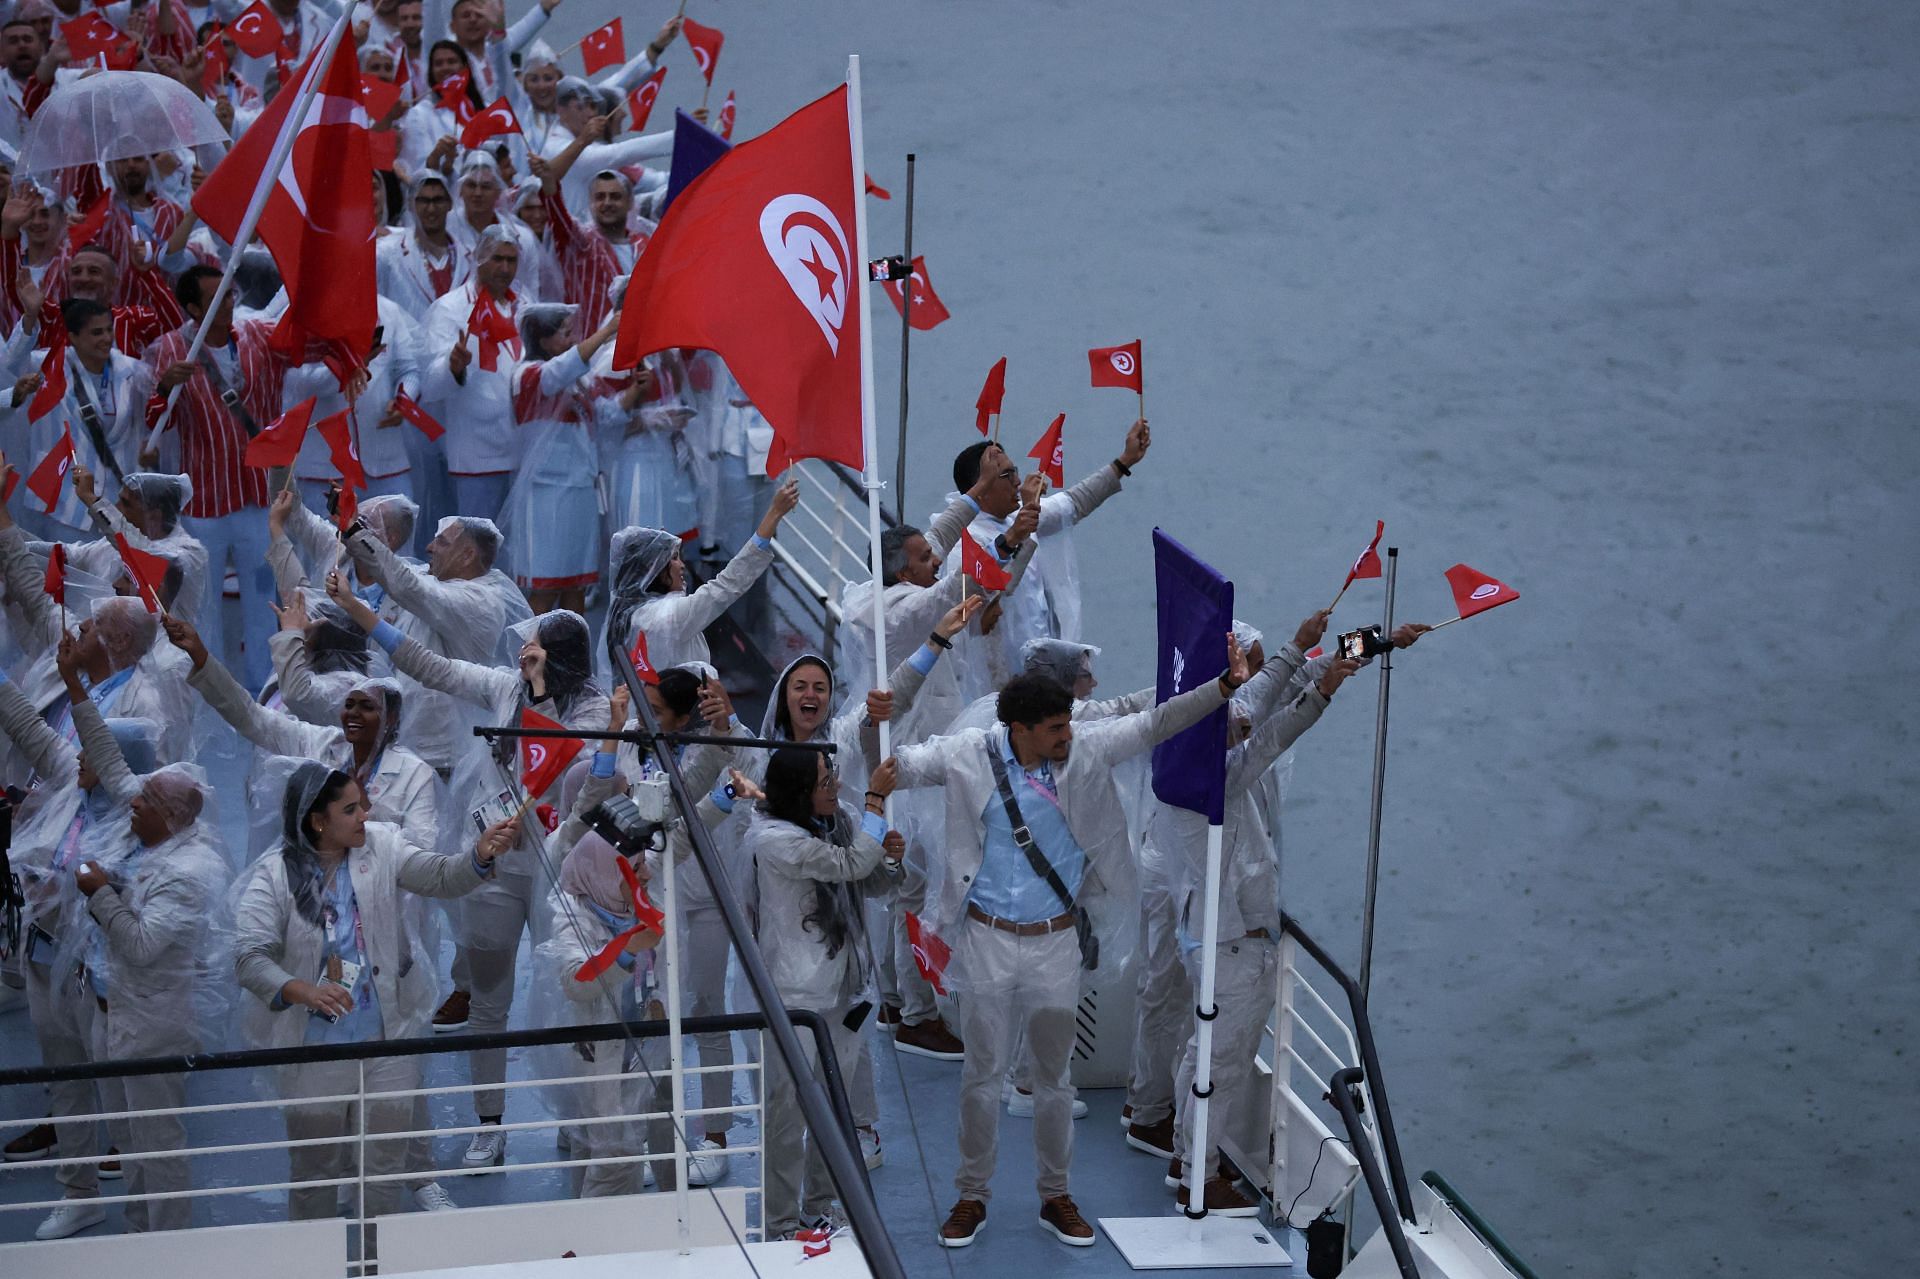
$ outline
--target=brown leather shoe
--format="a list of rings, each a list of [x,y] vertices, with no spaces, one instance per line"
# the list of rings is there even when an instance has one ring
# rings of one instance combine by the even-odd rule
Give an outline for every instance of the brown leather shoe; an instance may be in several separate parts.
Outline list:
[[[1062,1242],[1076,1247],[1091,1247],[1096,1241],[1094,1229],[1082,1216],[1070,1195],[1060,1195],[1043,1200],[1039,1217],[1040,1224]]]
[[[1128,1146],[1141,1152],[1163,1158],[1174,1158],[1174,1118],[1170,1115],[1158,1123],[1146,1125],[1136,1123],[1129,1125],[1125,1139]]]
[[[463,990],[454,990],[435,1013],[432,1022],[433,1033],[447,1033],[465,1029],[469,1023],[470,1011],[470,993]]]
[[[1225,1217],[1252,1217],[1258,1215],[1259,1203],[1241,1193],[1231,1180],[1223,1176],[1215,1176],[1205,1182],[1203,1189],[1204,1206],[1208,1213]],[[1176,1204],[1183,1209],[1187,1208],[1189,1203],[1188,1188],[1183,1183],[1176,1193]]]
[[[957,1248],[969,1246],[983,1226],[986,1216],[986,1205],[981,1201],[962,1197],[955,1205],[940,1230],[940,1242],[944,1247]]]
[[[877,1019],[877,1025],[883,1028],[898,1026],[901,1022],[901,1009],[895,1005],[883,1003],[880,1008]]]
[[[99,1179],[106,1180],[122,1179],[123,1175],[122,1163],[118,1157],[120,1153],[117,1146],[110,1146],[107,1153],[110,1157],[102,1161],[98,1166],[97,1175]]]
[[[901,1024],[894,1033],[894,1043],[897,1050],[938,1060],[957,1061],[964,1059],[964,1045],[940,1018],[917,1024]]]
[[[52,1155],[56,1142],[56,1134],[52,1124],[42,1123],[29,1128],[7,1143],[0,1152],[6,1162],[20,1162],[44,1159]]]

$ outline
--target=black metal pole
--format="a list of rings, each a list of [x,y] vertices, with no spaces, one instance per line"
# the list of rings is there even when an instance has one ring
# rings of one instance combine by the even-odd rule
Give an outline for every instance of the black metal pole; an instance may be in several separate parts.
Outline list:
[[[753,933],[704,822],[698,816],[697,803],[672,752],[664,747],[652,709],[618,634],[609,627],[607,639],[611,667],[629,688],[632,706],[651,741],[656,764],[667,777],[696,858],[706,878],[743,971],[766,1019],[772,1044],[793,1078],[798,1102],[809,1131],[827,1167],[870,1270],[878,1279],[906,1279],[906,1273],[893,1245],[867,1179],[864,1161],[838,1123],[830,1097],[808,1065],[799,1039],[758,948]]]
[[[1373,1152],[1369,1145],[1352,1094],[1364,1077],[1364,1072],[1358,1067],[1346,1067],[1331,1076],[1328,1099],[1338,1110],[1349,1133],[1352,1152],[1361,1165],[1362,1172],[1400,1274],[1405,1279],[1422,1279]]]
[[[905,254],[909,275],[903,290],[901,355],[900,362],[898,442],[894,501],[898,512],[905,518],[906,504],[905,487],[909,393],[909,360],[913,290],[913,228],[915,173],[915,154],[909,153],[907,157],[907,175],[905,197]]]
[[[1397,547],[1389,547],[1387,553],[1385,608],[1383,632],[1389,643],[1380,660],[1380,678],[1363,911],[1361,950],[1358,983],[1363,997],[1370,991],[1370,983],[1378,878],[1388,726],[1390,685],[1393,653],[1392,637],[1397,569]]]

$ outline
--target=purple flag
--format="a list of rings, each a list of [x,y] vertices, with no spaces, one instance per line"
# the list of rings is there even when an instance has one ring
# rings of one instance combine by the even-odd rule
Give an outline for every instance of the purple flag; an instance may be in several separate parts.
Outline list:
[[[1226,667],[1227,636],[1232,627],[1233,585],[1157,527],[1153,533],[1157,597],[1159,663],[1156,700],[1160,703],[1219,677]],[[1213,825],[1223,823],[1225,764],[1228,712],[1224,706],[1204,720],[1155,747],[1152,754],[1153,792],[1164,803],[1205,814]]]
[[[731,144],[680,110],[676,110],[673,150],[666,193],[657,213],[662,216],[679,194],[709,167],[731,149]]]

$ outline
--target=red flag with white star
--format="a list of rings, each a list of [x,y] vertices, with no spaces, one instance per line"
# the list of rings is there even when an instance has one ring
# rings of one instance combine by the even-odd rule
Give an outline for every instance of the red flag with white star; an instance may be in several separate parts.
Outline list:
[[[643,131],[668,70],[665,66],[660,66],[629,94],[627,102],[632,131],[637,133]]]
[[[694,55],[707,84],[711,86],[724,38],[724,34],[717,29],[704,26],[691,19],[683,19],[682,30],[687,43]]]
[[[914,329],[923,330],[930,329],[950,318],[949,312],[932,288],[923,257],[916,257],[912,264],[910,282],[912,289],[913,306],[909,322]],[[882,284],[885,293],[897,312],[904,312],[903,283],[899,281],[887,281]]]
[[[1092,387],[1122,387],[1140,392],[1143,388],[1143,377],[1141,367],[1141,341],[1137,339],[1129,343],[1109,348],[1095,348],[1089,351]]]
[[[591,77],[606,68],[621,65],[627,61],[621,18],[615,17],[603,26],[585,36],[579,44],[586,76]]]

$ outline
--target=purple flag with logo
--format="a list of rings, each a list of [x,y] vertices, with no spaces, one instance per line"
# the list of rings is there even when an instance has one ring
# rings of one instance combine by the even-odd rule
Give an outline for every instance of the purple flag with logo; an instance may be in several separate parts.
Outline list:
[[[1233,585],[1158,527],[1153,531],[1158,621],[1157,703],[1218,678],[1227,666],[1227,636],[1232,627]],[[1223,823],[1225,766],[1228,713],[1224,706],[1205,719],[1155,747],[1152,754],[1152,783],[1155,796],[1165,803],[1205,814],[1213,825]]]

